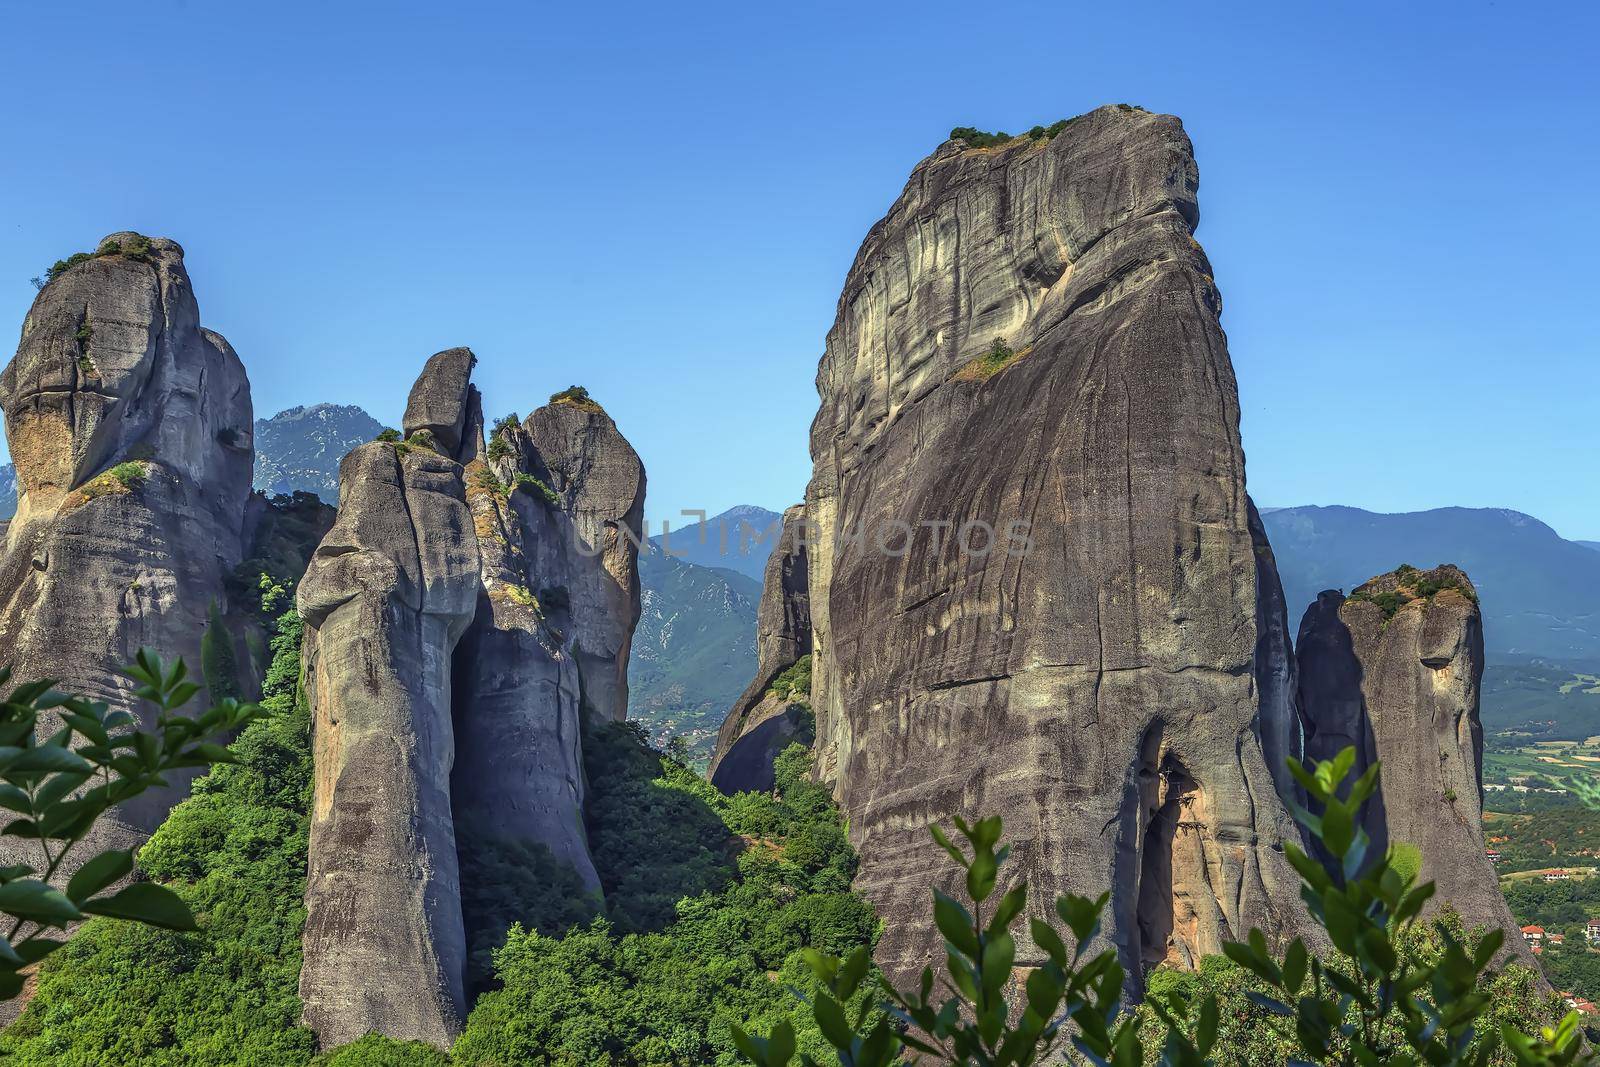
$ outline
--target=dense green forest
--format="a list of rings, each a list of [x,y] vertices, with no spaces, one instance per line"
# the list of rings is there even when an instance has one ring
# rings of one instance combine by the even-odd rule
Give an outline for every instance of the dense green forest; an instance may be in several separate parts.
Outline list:
[[[808,752],[796,745],[780,758],[776,793],[724,797],[684,764],[651,749],[632,722],[597,727],[585,734],[589,834],[605,897],[603,904],[545,849],[469,840],[461,844],[474,992],[482,992],[452,1059],[423,1046],[372,1037],[318,1056],[314,1035],[299,1025],[298,983],[312,767],[307,710],[297,691],[301,623],[291,608],[271,621],[271,659],[263,688],[267,717],[249,726],[233,745],[238,760],[203,776],[139,854],[140,869],[182,894],[199,920],[199,932],[177,933],[101,919],[91,921],[41,969],[36,995],[18,1021],[0,1036],[7,1064],[70,1067],[122,1063],[199,1067],[239,1063],[265,1067],[535,1063],[590,1065],[737,1063],[726,1022],[769,1023],[791,1007],[790,985],[806,989],[811,980],[797,955],[803,945],[841,953],[875,938],[877,921],[869,905],[849,889],[856,862],[828,790],[808,780]],[[265,610],[287,604],[288,589],[268,580],[261,591]],[[803,1046],[822,1051],[816,1033],[802,1033]]]

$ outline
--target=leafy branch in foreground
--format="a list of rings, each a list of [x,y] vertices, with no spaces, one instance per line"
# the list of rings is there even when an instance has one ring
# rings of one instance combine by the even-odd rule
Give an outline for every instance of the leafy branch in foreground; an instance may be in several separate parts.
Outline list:
[[[1377,765],[1346,787],[1356,753],[1350,748],[1309,771],[1292,759],[1289,768],[1308,794],[1309,808],[1295,807],[1295,817],[1328,860],[1326,867],[1290,842],[1284,849],[1302,880],[1301,896],[1333,950],[1313,952],[1298,937],[1275,959],[1259,929],[1223,951],[1264,985],[1247,996],[1270,1015],[1291,1063],[1370,1067],[1382,1064],[1553,1067],[1587,1061],[1576,1011],[1532,1036],[1511,1025],[1486,1026],[1492,1005],[1485,989],[1505,934],[1492,929],[1473,944],[1437,923],[1442,952],[1422,953],[1416,924],[1435,888],[1389,855],[1375,857],[1357,815],[1379,786]],[[932,836],[963,870],[971,908],[935,889],[933,918],[948,950],[942,1000],[935,1000],[933,970],[924,969],[918,991],[907,994],[879,977],[883,1001],[876,1006],[869,997],[852,1016],[844,1009],[867,979],[871,964],[864,947],[842,959],[807,950],[806,958],[822,987],[806,1002],[842,1067],[892,1067],[927,1062],[987,1067],[1027,1067],[1076,1053],[1095,1064],[1134,1067],[1151,1061],[1183,1067],[1228,1061],[1218,1044],[1219,1008],[1215,995],[1192,995],[1175,986],[1148,993],[1144,1006],[1155,1016],[1161,1048],[1147,1050],[1135,1019],[1120,1003],[1124,972],[1111,949],[1086,958],[1083,946],[1095,940],[1107,898],[1059,897],[1054,910],[1074,939],[1072,950],[1050,922],[1032,918],[1028,932],[1046,962],[1016,976],[1014,926],[1024,911],[1027,884],[1019,882],[984,914],[1006,855],[998,817],[971,824],[954,820],[971,854],[933,826]],[[785,1019],[762,1038],[732,1026],[737,1048],[756,1067],[788,1067],[796,1058],[795,1027]],[[875,1006],[900,1023],[869,1023]],[[801,1054],[803,1067],[816,1067],[817,1060]]]
[[[155,729],[140,730],[132,713],[56,692],[50,680],[18,685],[0,703],[0,806],[14,814],[1,833],[38,843],[41,865],[15,864],[0,870],[0,1001],[14,997],[24,986],[21,971],[65,945],[66,938],[51,935],[96,914],[172,929],[194,930],[195,922],[186,904],[172,891],[151,882],[133,882],[120,889],[111,888],[134,872],[133,849],[104,851],[77,865],[63,889],[50,884],[57,874],[73,868],[68,859],[101,817],[116,806],[153,788],[166,786],[168,771],[233,761],[227,749],[211,740],[240,728],[260,714],[258,707],[228,698],[193,718],[179,712],[199,691],[181,659],[168,668],[152,651],[142,649],[125,672],[136,684],[133,695],[156,708]],[[11,669],[0,667],[0,688],[10,684]]]

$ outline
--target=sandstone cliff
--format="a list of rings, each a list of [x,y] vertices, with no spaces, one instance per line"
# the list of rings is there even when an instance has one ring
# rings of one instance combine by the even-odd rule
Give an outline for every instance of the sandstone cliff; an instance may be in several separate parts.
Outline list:
[[[116,673],[143,645],[200,666],[199,644],[211,607],[229,611],[225,580],[242,559],[242,527],[250,485],[253,422],[248,378],[237,355],[222,336],[203,328],[179,244],[123,232],[104,239],[97,253],[63,271],[41,290],[26,317],[16,355],[0,376],[0,395],[20,496],[0,560],[0,661],[12,664],[19,678],[56,678],[63,688],[132,709],[131,682]],[[94,847],[128,847],[144,840],[187,789],[186,779],[121,806],[95,829]],[[4,838],[0,859],[24,861],[13,838]],[[214,680],[243,693],[249,679]]]
[[[1299,633],[1300,703],[1305,720],[1307,758],[1328,759],[1349,745],[1358,748],[1357,770],[1381,760],[1380,798],[1363,813],[1377,852],[1389,848],[1419,864],[1419,880],[1437,883],[1431,910],[1449,904],[1470,925],[1498,926],[1507,932],[1507,947],[1521,952],[1524,944],[1485,853],[1482,825],[1482,729],[1479,717],[1479,686],[1483,669],[1483,628],[1476,592],[1465,572],[1446,564],[1426,572],[1406,567],[1363,583],[1346,599],[1336,592],[1323,592],[1305,614]]]
[[[462,884],[491,852],[505,844],[545,848],[598,889],[584,829],[581,724],[585,700],[605,719],[626,715],[626,655],[639,608],[634,552],[642,513],[645,474],[637,456],[597,405],[551,405],[521,425],[504,419],[486,443],[481,398],[470,380],[475,357],[464,347],[432,356],[411,392],[401,436],[360,446],[341,465],[339,519],[320,545],[298,594],[305,623],[302,673],[314,720],[316,766],[301,988],[306,1020],[327,1046],[373,1032],[448,1047],[464,1020],[467,951],[505,931],[482,929],[462,903]]]
[[[776,679],[812,651],[805,507],[800,505],[785,510],[779,541],[768,558],[757,616],[757,673],[722,723],[708,773],[712,783],[725,792],[771,789],[773,782],[772,760],[792,741],[809,740],[813,722],[809,704],[770,690]]]
[[[887,216],[871,229],[848,274],[816,380],[821,402],[810,436],[814,470],[805,505],[818,539],[808,554],[819,772],[834,781],[862,859],[859,884],[888,920],[878,959],[898,977],[939,956],[924,924],[928,889],[950,869],[925,828],[956,813],[1002,816],[1037,915],[1063,890],[1113,893],[1104,932],[1134,976],[1158,962],[1190,963],[1257,925],[1272,937],[1297,931],[1302,910],[1280,843],[1296,836],[1269,766],[1297,745],[1286,632],[1270,556],[1246,495],[1237,394],[1209,263],[1195,239],[1197,172],[1191,146],[1177,118],[1108,106],[1070,122],[1058,136],[977,149],[952,140],[919,165]]]

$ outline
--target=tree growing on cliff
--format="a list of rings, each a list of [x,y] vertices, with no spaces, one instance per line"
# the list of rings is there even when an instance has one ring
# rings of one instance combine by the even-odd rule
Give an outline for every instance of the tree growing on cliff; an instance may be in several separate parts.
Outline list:
[[[1410,1064],[1465,1065],[1511,1062],[1528,1067],[1576,1063],[1585,1054],[1576,1011],[1531,1037],[1512,1021],[1500,1021],[1489,985],[1504,934],[1493,929],[1474,942],[1447,924],[1419,924],[1419,915],[1435,889],[1385,856],[1369,863],[1371,842],[1356,816],[1378,786],[1378,764],[1345,788],[1356,754],[1349,748],[1309,770],[1293,759],[1289,765],[1316,811],[1296,808],[1296,818],[1332,859],[1327,869],[1290,842],[1284,850],[1302,879],[1302,896],[1333,951],[1312,953],[1298,937],[1276,958],[1259,931],[1225,947],[1226,957],[1256,983],[1244,996],[1261,1011],[1256,1030],[1295,1063],[1348,1065]],[[933,836],[964,872],[967,904],[934,890],[934,921],[949,951],[943,990],[936,996],[933,969],[923,969],[919,990],[905,993],[879,977],[881,998],[864,998],[870,961],[863,947],[842,958],[813,950],[806,955],[819,986],[809,997],[810,1015],[844,1067],[894,1067],[923,1060],[980,1067],[1027,1067],[1068,1054],[1069,1047],[1096,1064],[1134,1067],[1149,1060],[1186,1067],[1218,1061],[1221,1015],[1217,991],[1179,982],[1151,983],[1142,1014],[1123,1012],[1120,1002],[1124,973],[1112,950],[1086,955],[1107,900],[1061,895],[1054,910],[1073,937],[1072,949],[1053,924],[1033,918],[1029,933],[1048,961],[1014,982],[1015,941],[1011,931],[1026,906],[1025,881],[993,901],[999,867],[1007,858],[998,817],[970,825],[958,818],[959,844],[934,827]],[[757,1067],[788,1067],[796,1058],[795,1026],[783,1019],[764,1038],[732,1026],[736,1046]],[[1020,984],[1024,997],[1019,1014],[1006,995]],[[801,1054],[805,1067],[820,1062]]]
[[[18,685],[0,704],[0,804],[13,814],[2,832],[38,843],[39,865],[19,864],[0,869],[0,910],[7,920],[0,936],[0,1000],[16,996],[24,988],[22,971],[66,945],[67,927],[97,914],[175,930],[193,930],[196,924],[188,906],[172,890],[148,881],[112,889],[134,871],[133,850],[106,850],[79,864],[68,862],[96,824],[110,809],[164,783],[171,770],[229,762],[234,758],[212,739],[234,732],[260,715],[258,707],[226,698],[193,718],[181,712],[198,691],[181,658],[168,668],[151,650],[141,650],[125,672],[136,684],[134,695],[157,709],[154,730],[139,730],[131,713],[55,692],[49,680]],[[58,873],[75,869],[63,888],[52,884]],[[10,683],[11,669],[0,668],[0,688]]]

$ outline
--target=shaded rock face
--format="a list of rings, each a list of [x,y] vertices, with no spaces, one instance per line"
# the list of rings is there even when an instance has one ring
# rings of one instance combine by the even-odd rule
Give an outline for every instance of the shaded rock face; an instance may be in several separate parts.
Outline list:
[[[622,672],[639,608],[637,578],[614,525],[640,522],[645,472],[609,418],[580,411],[582,426],[536,416],[500,428],[494,450],[485,449],[481,397],[469,381],[473,353],[456,348],[430,358],[410,397],[404,441],[368,443],[351,452],[341,467],[339,518],[318,549],[297,596],[306,625],[301,664],[315,729],[315,780],[300,988],[307,1022],[329,1046],[372,1032],[448,1047],[463,1022],[467,935],[476,931],[475,916],[463,911],[461,885],[481,855],[499,842],[546,847],[598,890],[583,825],[582,707],[591,688],[607,695],[606,716],[623,717],[627,692],[610,684]],[[536,444],[534,426],[547,430],[548,455]]]
[[[1495,925],[1506,931],[1508,948],[1521,949],[1523,941],[1501,893],[1496,874],[1486,858],[1482,826],[1482,729],[1479,717],[1479,688],[1483,667],[1483,629],[1476,591],[1464,572],[1446,564],[1428,571],[1406,569],[1381,576],[1358,587],[1348,600],[1336,592],[1323,592],[1302,620],[1298,645],[1301,701],[1308,759],[1329,759],[1347,746],[1356,746],[1358,771],[1381,761],[1380,798],[1366,807],[1363,820],[1378,853],[1389,847],[1420,852],[1419,880],[1437,883],[1431,910],[1449,903],[1468,925]]]
[[[1272,938],[1299,932],[1302,915],[1281,842],[1297,838],[1268,762],[1296,743],[1287,639],[1269,553],[1245,492],[1237,394],[1209,263],[1195,239],[1197,171],[1189,141],[1176,118],[1105,107],[1078,119],[1056,138],[975,150],[951,141],[921,163],[886,217],[870,231],[847,277],[817,376],[821,405],[810,435],[814,469],[805,504],[816,537],[808,555],[819,773],[833,781],[862,860],[858,884],[888,921],[878,960],[899,978],[939,959],[939,942],[924,924],[929,884],[947,884],[950,868],[925,827],[954,813],[1002,816],[1035,915],[1046,913],[1058,892],[1113,893],[1103,935],[1119,950],[1136,992],[1145,966],[1194,960],[1257,925]]]
[[[155,238],[146,253],[98,256],[71,268],[43,288],[26,317],[16,355],[0,375],[0,394],[20,499],[0,560],[0,661],[12,664],[20,678],[56,678],[63,688],[146,714],[131,698],[132,683],[115,672],[144,645],[199,666],[199,643],[211,604],[229,611],[225,580],[242,557],[242,528],[252,465],[252,413],[248,378],[237,355],[220,335],[203,328],[179,244]],[[186,792],[188,779],[180,778],[119,808],[95,828],[93,846],[130,847],[142,841]],[[13,863],[16,845],[0,845],[0,858]],[[137,235],[114,234],[107,241],[127,242]]]
[[[768,693],[769,686],[782,673],[812,651],[809,576],[806,542],[809,534],[804,504],[785,510],[780,538],[768,560],[757,618],[757,645],[758,665],[756,675],[730,711],[721,728],[709,770],[711,782],[726,793],[771,789],[773,781],[772,760],[790,743],[809,730],[811,717],[803,709]]]
[[[554,402],[533,412],[523,424],[529,448],[528,471],[546,483],[560,498],[559,508],[571,518],[567,545],[561,550],[572,577],[567,589],[573,618],[572,645],[580,670],[583,703],[598,721],[620,721],[627,715],[627,665],[633,631],[639,619],[640,593],[637,558],[641,542],[646,478],[642,463],[609,416],[592,403]]]

